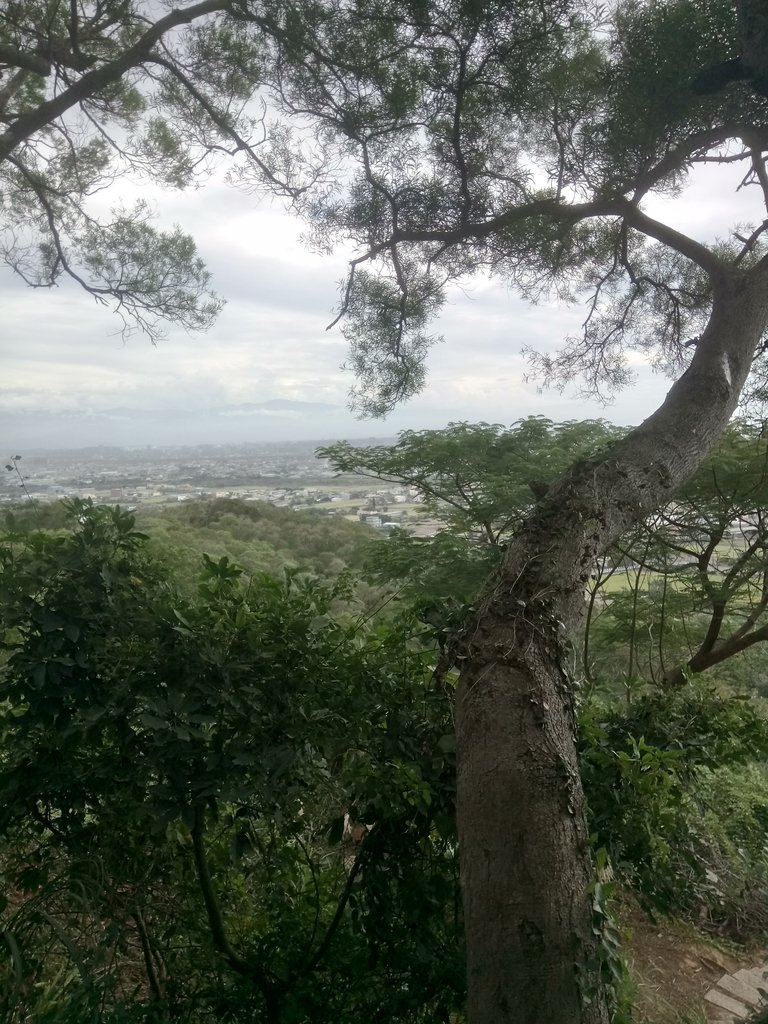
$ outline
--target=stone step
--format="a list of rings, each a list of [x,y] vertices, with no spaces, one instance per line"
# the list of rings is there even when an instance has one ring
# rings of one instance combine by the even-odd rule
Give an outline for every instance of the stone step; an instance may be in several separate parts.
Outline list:
[[[756,967],[751,969],[742,969],[735,972],[733,976],[758,990],[763,990],[768,994],[768,970],[764,967]]]
[[[735,975],[725,974],[716,982],[716,987],[730,995],[745,1004],[753,1008],[760,1006],[763,1000],[757,988],[743,980],[736,977]]]
[[[752,1012],[752,1008],[748,1005],[733,997],[715,988],[708,991],[705,995],[705,1000],[713,1005],[732,1013],[739,1019],[745,1019],[749,1017]]]

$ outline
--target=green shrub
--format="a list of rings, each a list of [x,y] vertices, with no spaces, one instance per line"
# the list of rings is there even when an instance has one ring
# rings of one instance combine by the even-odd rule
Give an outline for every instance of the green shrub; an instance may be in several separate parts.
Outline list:
[[[581,721],[581,763],[591,829],[596,846],[607,849],[615,869],[632,885],[646,909],[685,915],[697,921],[703,917],[717,927],[739,937],[759,931],[766,924],[764,912],[756,910],[755,897],[768,895],[768,850],[765,844],[765,826],[768,819],[768,778],[758,764],[768,756],[768,728],[756,701],[724,697],[711,688],[690,685],[678,691],[648,693],[623,710],[594,704],[584,710]]]

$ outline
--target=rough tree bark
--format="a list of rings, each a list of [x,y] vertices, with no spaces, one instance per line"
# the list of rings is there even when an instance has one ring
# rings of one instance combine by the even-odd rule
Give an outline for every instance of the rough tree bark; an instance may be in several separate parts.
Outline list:
[[[733,414],[759,341],[768,324],[768,266],[761,263],[745,274],[723,268],[712,275],[714,309],[688,369],[675,383],[661,407],[640,426],[601,455],[575,464],[550,490],[507,553],[504,563],[464,628],[456,651],[462,671],[457,702],[458,816],[469,962],[469,1020],[476,1024],[608,1024],[608,1008],[596,982],[589,887],[592,868],[576,754],[573,696],[567,635],[584,612],[584,588],[593,562],[621,533],[670,498],[704,458]]]

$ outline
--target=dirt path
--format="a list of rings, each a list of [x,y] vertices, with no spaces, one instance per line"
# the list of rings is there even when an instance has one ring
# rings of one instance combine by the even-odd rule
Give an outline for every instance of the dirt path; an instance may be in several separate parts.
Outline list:
[[[768,989],[768,978],[763,982],[762,973],[768,970],[766,951],[757,951],[752,958],[742,953],[727,953],[713,945],[691,927],[661,919],[654,922],[633,903],[626,899],[619,915],[625,935],[625,952],[636,988],[634,1011],[639,1024],[669,1024],[686,1016],[690,1019],[703,1020],[701,1013],[705,1011],[708,1024],[736,1024],[749,1017],[760,1004],[758,987]]]

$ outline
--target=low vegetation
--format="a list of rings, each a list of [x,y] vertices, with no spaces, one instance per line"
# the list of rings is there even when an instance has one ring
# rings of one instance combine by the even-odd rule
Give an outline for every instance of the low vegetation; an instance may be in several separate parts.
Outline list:
[[[460,1021],[465,1003],[455,812],[454,672],[445,662],[455,624],[505,541],[492,504],[492,474],[486,465],[471,489],[495,537],[473,520],[475,508],[443,498],[435,465],[422,473],[436,515],[446,504],[445,530],[429,541],[395,532],[387,539],[340,519],[228,500],[191,503],[141,516],[80,501],[19,509],[8,515],[0,549],[0,600],[3,610],[0,727],[0,868],[5,882],[0,914],[0,1018],[7,1024],[276,1022]],[[759,945],[768,932],[768,725],[758,639],[730,658],[670,682],[641,651],[674,651],[679,663],[702,647],[718,599],[725,608],[723,642],[761,628],[762,476],[757,471],[766,441],[740,424],[727,443],[741,460],[728,477],[720,470],[721,451],[661,519],[617,546],[611,574],[604,560],[586,597],[588,641],[574,637],[574,669],[580,676],[579,755],[599,876],[592,889],[599,956],[616,1023],[651,1020],[624,965],[616,909],[632,900],[652,914],[686,920],[715,940]],[[539,421],[494,430],[509,498],[519,434],[537,430],[541,444],[596,432]],[[735,556],[715,557],[713,541],[735,519],[759,526]],[[479,436],[463,424],[446,433],[446,447],[468,440],[473,451]],[[521,463],[516,517],[534,500]],[[658,630],[660,581],[668,576],[665,632]],[[687,630],[671,627],[672,593]],[[406,438],[411,447],[436,441],[428,434]],[[691,568],[666,553],[685,547]],[[624,588],[605,588],[606,578],[630,580]]]

